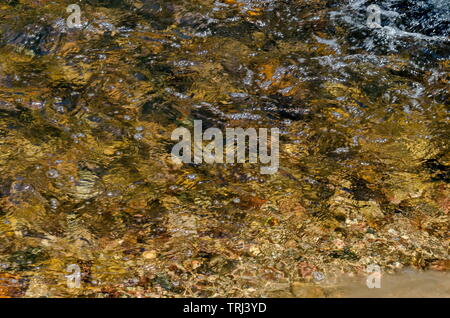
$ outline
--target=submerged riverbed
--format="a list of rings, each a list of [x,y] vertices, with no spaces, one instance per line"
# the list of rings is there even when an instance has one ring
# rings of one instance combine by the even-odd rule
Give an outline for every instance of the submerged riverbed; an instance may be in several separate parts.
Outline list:
[[[226,0],[80,0],[81,26],[69,29],[67,6],[76,1],[9,0],[0,2],[0,297],[257,297],[434,296],[449,297],[449,212],[450,206],[449,99],[449,8],[445,0],[424,1]],[[202,120],[205,128],[280,128],[280,168],[275,175],[262,175],[258,164],[184,164],[171,161],[172,131],[180,126],[193,130],[194,120]],[[366,288],[367,267],[376,264],[382,269],[382,289]],[[375,3],[381,7],[381,29],[367,26],[367,5]],[[67,284],[68,267],[75,264],[82,275],[78,289]]]

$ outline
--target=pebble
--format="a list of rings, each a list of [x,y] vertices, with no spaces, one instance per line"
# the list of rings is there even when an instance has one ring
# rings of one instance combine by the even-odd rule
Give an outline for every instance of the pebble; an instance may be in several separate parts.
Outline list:
[[[51,169],[47,171],[47,176],[50,178],[57,178],[59,175],[58,171],[55,169]]]
[[[141,255],[146,259],[153,259],[157,258],[157,253],[154,251],[146,251]]]
[[[389,229],[388,232],[389,233],[396,236],[398,235],[398,232],[397,231],[393,229]]]
[[[261,253],[260,249],[256,246],[251,246],[249,249],[249,253],[253,256],[257,256],[261,254]]]
[[[312,275],[314,279],[314,280],[319,282],[323,280],[324,280],[325,277],[323,273],[322,272],[314,271],[312,274]]]
[[[50,205],[52,209],[54,209],[58,208],[59,204],[58,200],[55,198],[51,198],[50,201]]]

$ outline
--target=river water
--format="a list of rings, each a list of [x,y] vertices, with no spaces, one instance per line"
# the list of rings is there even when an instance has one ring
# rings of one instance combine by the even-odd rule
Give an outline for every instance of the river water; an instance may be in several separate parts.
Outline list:
[[[80,23],[70,27],[74,12],[66,8],[75,1],[5,0],[0,2],[0,297],[336,297],[449,296],[449,133],[449,9],[447,0],[422,1],[244,0],[78,0]],[[280,164],[277,174],[261,174],[259,164],[184,164],[171,160],[171,134],[178,126],[193,130],[194,120],[202,120],[204,128],[279,128]],[[368,267],[378,265],[382,273],[381,288],[367,289]],[[373,3],[380,7],[380,28],[369,28],[367,7]],[[69,283],[76,276],[81,277],[77,287]]]

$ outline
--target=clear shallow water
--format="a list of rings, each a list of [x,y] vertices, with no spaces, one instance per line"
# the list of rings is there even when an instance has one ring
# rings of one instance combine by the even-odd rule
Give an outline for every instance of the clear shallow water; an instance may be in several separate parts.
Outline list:
[[[150,296],[256,296],[283,297],[331,296],[348,282],[321,285],[311,277],[316,270],[328,278],[351,274],[364,280],[366,265],[379,264],[385,273],[395,273],[411,266],[418,270],[448,272],[449,153],[448,148],[448,71],[449,65],[448,12],[440,1],[380,1],[383,29],[369,29],[365,1],[204,1],[86,1],[81,4],[83,29],[69,29],[65,23],[68,1],[11,1],[1,5],[0,44],[0,234],[0,274],[9,284],[0,291],[4,296]],[[271,176],[260,175],[258,165],[176,165],[170,160],[171,132],[180,125],[192,129],[195,118],[203,120],[205,127],[276,127],[282,130],[279,174]],[[82,270],[82,288],[66,288],[66,267],[76,263]],[[428,274],[418,274],[418,284],[429,284]],[[358,289],[346,295],[366,294]]]

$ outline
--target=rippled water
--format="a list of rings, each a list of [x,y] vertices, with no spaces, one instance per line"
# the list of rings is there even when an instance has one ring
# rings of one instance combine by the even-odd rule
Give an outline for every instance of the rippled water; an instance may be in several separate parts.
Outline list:
[[[365,281],[367,265],[376,264],[403,283],[402,269],[413,267],[417,273],[405,283],[374,291],[380,296],[398,295],[414,286],[429,286],[435,277],[448,282],[449,168],[449,13],[447,1],[354,1],[148,0],[80,1],[82,28],[67,28],[67,7],[73,1],[12,0],[0,2],[0,263],[0,296],[66,296],[113,297],[220,296],[317,297],[366,295],[372,291],[345,276]],[[171,131],[180,126],[192,129],[194,120],[202,120],[204,127],[277,128],[281,129],[280,170],[276,175],[261,175],[257,164],[178,164],[171,161]],[[367,5],[375,3],[380,6],[382,28],[372,29],[367,26]],[[67,288],[67,265],[78,264],[81,274],[81,288]],[[317,281],[313,273],[321,273],[325,279]],[[448,290],[439,295],[449,297]]]

